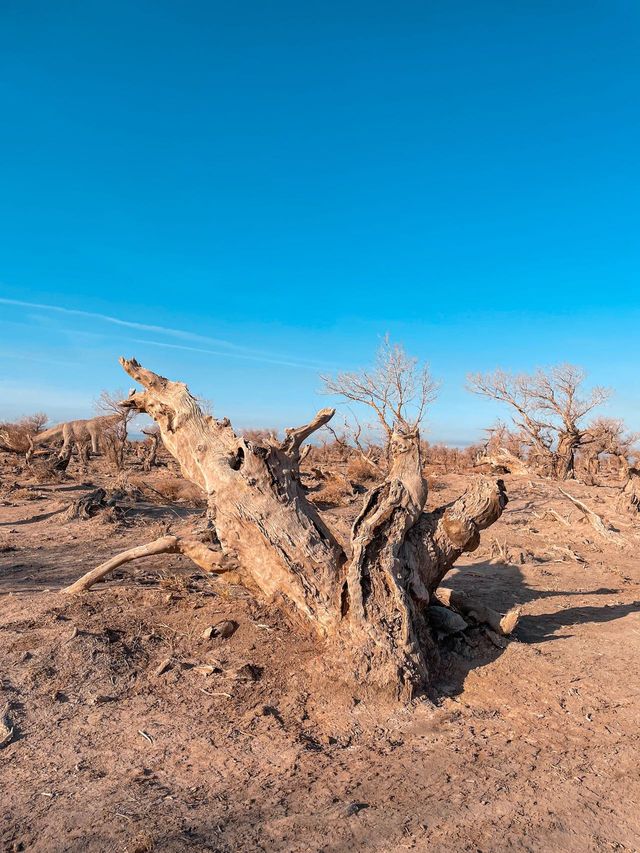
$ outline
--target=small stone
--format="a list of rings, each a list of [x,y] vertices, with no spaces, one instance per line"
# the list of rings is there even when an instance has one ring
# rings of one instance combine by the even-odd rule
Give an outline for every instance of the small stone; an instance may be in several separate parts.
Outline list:
[[[171,666],[171,658],[167,658],[162,661],[156,669],[154,673],[155,676],[158,677],[165,673]]]
[[[350,802],[347,806],[345,811],[347,816],[357,815],[360,811],[369,807],[368,803],[358,802]]]
[[[238,623],[231,620],[225,620],[215,625],[215,635],[225,639],[229,638],[234,634],[238,627]]]
[[[234,634],[238,627],[238,623],[231,620],[223,620],[215,625],[209,626],[203,631],[202,636],[205,639],[210,639],[218,637],[226,640]]]
[[[117,697],[114,696],[98,694],[90,700],[89,704],[93,705],[97,705],[107,703],[115,700]]]
[[[262,668],[254,664],[247,663],[234,670],[229,671],[227,674],[233,678],[240,681],[253,682],[258,681],[262,674]]]

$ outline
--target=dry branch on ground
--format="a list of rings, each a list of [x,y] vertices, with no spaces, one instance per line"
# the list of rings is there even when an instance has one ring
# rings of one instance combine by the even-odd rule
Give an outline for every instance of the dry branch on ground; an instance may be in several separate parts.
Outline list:
[[[560,488],[559,492],[567,498],[578,508],[600,537],[617,545],[624,546],[628,544],[623,536],[609,527],[597,513],[590,509],[587,505],[564,490]]]

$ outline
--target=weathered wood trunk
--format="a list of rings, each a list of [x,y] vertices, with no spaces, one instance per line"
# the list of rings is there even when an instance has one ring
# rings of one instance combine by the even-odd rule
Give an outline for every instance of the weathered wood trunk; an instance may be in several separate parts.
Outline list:
[[[267,598],[284,597],[322,631],[335,625],[338,612],[339,583],[345,561],[344,553],[312,504],[307,500],[299,480],[298,461],[301,442],[333,415],[333,410],[323,410],[310,425],[293,431],[281,445],[260,445],[236,435],[227,419],[217,420],[203,413],[185,384],[168,380],[142,368],[137,362],[122,359],[121,363],[130,376],[144,386],[145,391],[131,396],[123,405],[149,414],[159,426],[164,445],[179,463],[185,477],[200,486],[206,493],[210,516],[227,562],[245,586]]]
[[[595,450],[587,455],[585,467],[586,467],[587,474],[594,478],[598,476],[600,469],[600,450]]]
[[[155,467],[160,436],[158,432],[148,432],[143,429],[143,433],[147,436],[149,440],[146,447],[142,463],[142,467],[145,472],[150,472],[154,466]]]
[[[575,453],[581,442],[581,434],[574,431],[570,431],[561,434],[555,456],[554,463],[555,475],[557,479],[562,480],[573,479],[575,475]]]
[[[626,467],[626,481],[617,498],[617,506],[620,511],[634,515],[640,512],[640,470],[627,464]]]
[[[437,586],[462,552],[476,549],[481,531],[498,519],[507,501],[503,484],[478,479],[463,496],[449,506],[424,513],[428,487],[422,473],[419,431],[395,432],[389,445],[390,465],[386,481],[368,493],[352,531],[350,555],[346,554],[304,493],[299,474],[301,443],[331,419],[335,410],[323,409],[309,424],[288,431],[284,441],[255,442],[236,435],[227,419],[217,420],[203,413],[183,383],[172,382],[143,368],[134,360],[120,359],[125,371],[145,389],[131,395],[123,405],[148,414],[157,422],[165,446],[180,464],[184,475],[206,492],[210,518],[223,553],[211,571],[227,572],[262,599],[280,602],[294,619],[320,634],[327,642],[327,657],[341,662],[345,677],[353,680],[365,690],[382,690],[408,698],[430,682],[432,645],[426,608]],[[180,549],[180,542],[171,542],[171,549],[154,542],[154,553]],[[71,591],[88,587],[79,581]]]
[[[525,462],[517,457],[507,449],[503,447],[499,447],[496,451],[479,454],[475,461],[476,465],[486,464],[515,475],[530,476],[530,472]]]

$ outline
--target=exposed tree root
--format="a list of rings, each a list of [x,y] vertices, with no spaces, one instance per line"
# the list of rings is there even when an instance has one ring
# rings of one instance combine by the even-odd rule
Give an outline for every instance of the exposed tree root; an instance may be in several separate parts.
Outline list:
[[[100,511],[106,508],[105,500],[106,496],[106,490],[99,488],[74,501],[67,509],[63,517],[65,521],[78,520],[86,520],[93,517]]]

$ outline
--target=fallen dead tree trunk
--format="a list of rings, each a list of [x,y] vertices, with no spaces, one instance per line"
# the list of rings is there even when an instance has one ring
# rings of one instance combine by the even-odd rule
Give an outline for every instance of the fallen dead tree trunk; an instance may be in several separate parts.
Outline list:
[[[512,453],[502,446],[493,452],[488,452],[478,456],[475,465],[488,464],[495,468],[503,468],[513,475],[522,476],[531,476],[531,473],[526,464]]]
[[[480,532],[498,520],[507,501],[503,483],[477,479],[455,503],[426,513],[427,484],[422,475],[419,430],[396,430],[390,440],[390,470],[384,482],[369,492],[352,531],[350,560],[305,494],[299,471],[302,443],[333,417],[334,409],[322,409],[310,423],[288,431],[285,440],[252,441],[236,435],[227,419],[217,420],[203,413],[183,383],[169,381],[131,360],[120,359],[124,370],[145,389],[132,394],[122,405],[150,415],[159,426],[164,446],[177,459],[185,476],[203,489],[221,552],[214,552],[198,540],[167,537],[116,556],[68,588],[67,592],[83,591],[121,564],[151,554],[183,552],[208,571],[233,572],[233,578],[263,600],[279,602],[292,619],[318,633],[327,643],[327,659],[342,670],[342,678],[356,683],[361,690],[384,691],[407,699],[427,686],[433,669],[433,644],[428,618],[428,605],[439,584],[461,554],[479,546]]]
[[[442,587],[435,592],[435,599],[444,606],[452,608],[477,622],[488,625],[491,629],[502,636],[508,636],[514,631],[520,618],[521,608],[515,607],[509,610],[506,614],[502,614],[461,592]]]
[[[86,520],[91,518],[106,507],[105,499],[106,497],[106,490],[99,488],[76,500],[67,508],[64,518],[65,521],[78,520]]]
[[[627,540],[620,534],[606,525],[601,517],[581,501],[560,488],[559,491],[575,505],[582,513],[584,517],[591,525],[601,538],[612,543],[622,547],[628,544]]]

